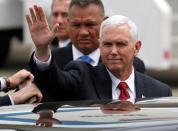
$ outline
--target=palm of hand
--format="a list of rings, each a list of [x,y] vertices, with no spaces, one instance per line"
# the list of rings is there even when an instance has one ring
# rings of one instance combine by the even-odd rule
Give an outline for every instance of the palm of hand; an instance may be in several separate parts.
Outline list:
[[[34,22],[32,26],[31,24],[30,30],[32,38],[36,46],[44,45],[48,45],[53,39],[55,36],[55,35],[50,29],[47,22],[39,21],[38,20],[35,24]]]

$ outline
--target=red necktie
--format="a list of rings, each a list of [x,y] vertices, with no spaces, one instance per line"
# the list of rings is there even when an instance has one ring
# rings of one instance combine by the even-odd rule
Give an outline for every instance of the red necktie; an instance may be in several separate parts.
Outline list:
[[[130,98],[130,96],[127,90],[128,86],[126,82],[120,82],[118,86],[119,90],[120,88],[120,93],[119,100],[126,100]]]

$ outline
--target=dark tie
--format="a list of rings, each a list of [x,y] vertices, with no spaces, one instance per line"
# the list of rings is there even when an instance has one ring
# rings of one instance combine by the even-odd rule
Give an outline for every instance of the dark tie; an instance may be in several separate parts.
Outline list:
[[[126,82],[120,82],[118,86],[119,90],[120,88],[120,93],[119,100],[126,100],[130,98],[130,96],[127,90],[128,86]]]
[[[85,55],[78,58],[80,59],[77,60],[81,61],[86,62],[90,64],[91,64],[92,60],[93,61],[89,56]]]

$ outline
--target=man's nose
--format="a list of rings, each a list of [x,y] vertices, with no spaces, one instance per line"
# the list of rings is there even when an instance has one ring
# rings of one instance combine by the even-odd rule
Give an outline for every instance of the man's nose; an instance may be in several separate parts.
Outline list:
[[[113,54],[117,54],[118,49],[114,44],[111,49],[111,53]]]
[[[63,23],[64,21],[63,17],[60,15],[58,15],[57,20],[58,23]]]
[[[82,26],[79,31],[80,36],[81,35],[85,35],[83,36],[88,35],[88,33],[89,33],[87,28]]]

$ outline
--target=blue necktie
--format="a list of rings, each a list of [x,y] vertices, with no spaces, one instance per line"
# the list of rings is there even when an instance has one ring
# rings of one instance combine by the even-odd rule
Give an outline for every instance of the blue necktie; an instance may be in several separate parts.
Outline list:
[[[80,59],[77,60],[81,61],[86,62],[90,64],[91,64],[92,60],[93,61],[89,56],[85,55],[78,58]]]

